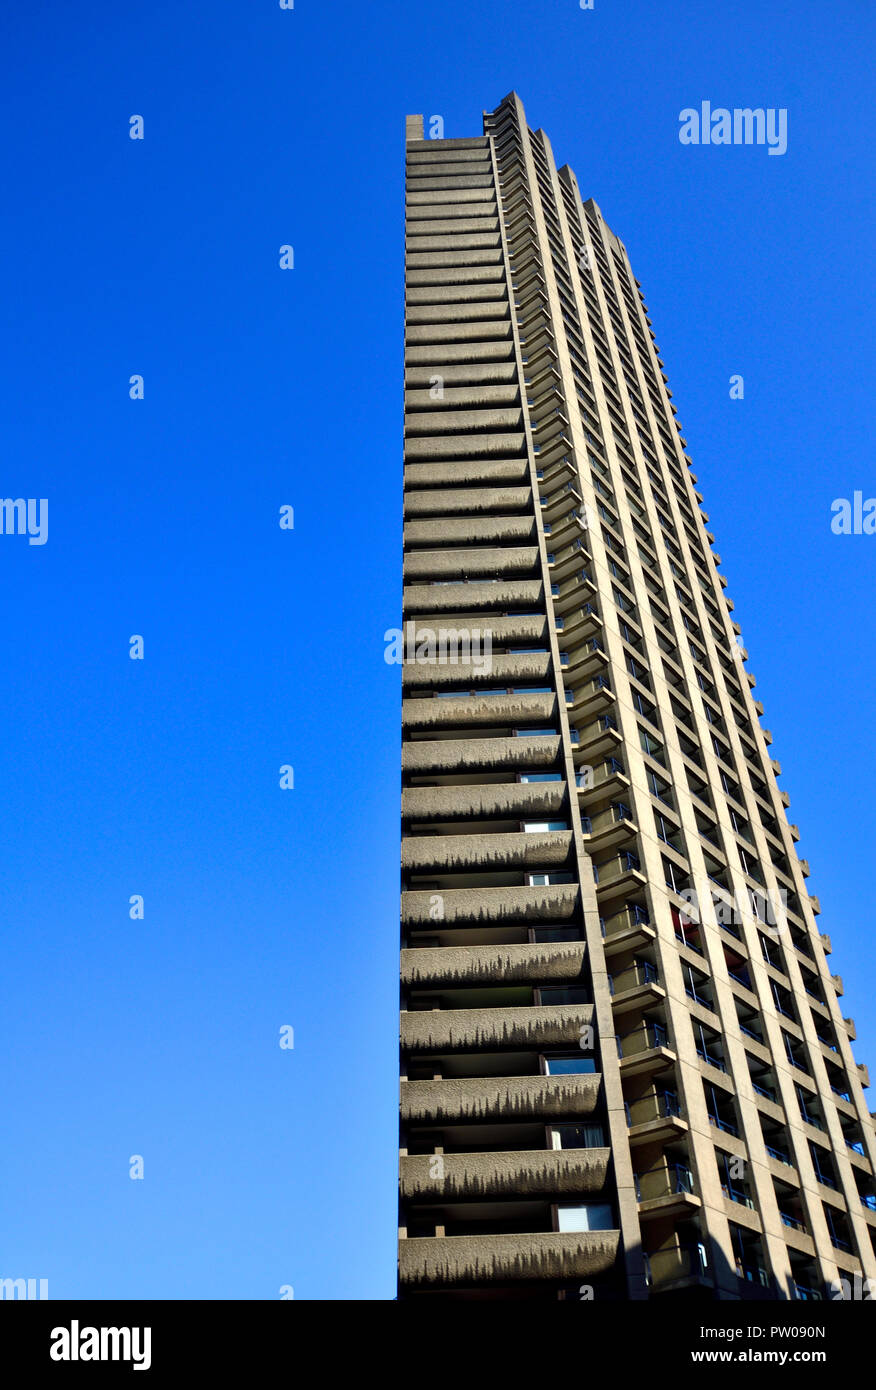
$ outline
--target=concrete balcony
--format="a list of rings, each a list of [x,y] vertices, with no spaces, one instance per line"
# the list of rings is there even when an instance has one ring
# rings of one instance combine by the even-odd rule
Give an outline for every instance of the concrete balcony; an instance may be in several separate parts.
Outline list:
[[[606,1181],[610,1150],[606,1148],[542,1150],[441,1155],[442,1177],[429,1176],[436,1166],[432,1155],[403,1156],[400,1160],[400,1183],[402,1195],[409,1200],[435,1202],[508,1195],[557,1195],[601,1192]]]
[[[399,1247],[399,1278],[403,1285],[441,1286],[486,1281],[588,1278],[608,1272],[616,1262],[619,1245],[619,1231],[607,1232],[507,1234],[401,1240]]]
[[[460,774],[479,771],[497,771],[510,768],[523,772],[550,767],[559,755],[560,736],[546,735],[526,738],[474,738],[467,740],[447,740],[406,742],[402,746],[402,770],[409,773],[442,772]],[[461,798],[489,792],[491,788],[460,787],[435,790],[459,792]],[[519,784],[544,787],[565,786],[565,782],[554,784]]]
[[[408,208],[425,205],[446,203],[447,199],[437,192],[422,187],[421,179],[427,176],[422,174],[414,177],[408,182],[406,196],[406,204]],[[470,188],[454,195],[453,203],[456,207],[472,203],[482,204],[485,196],[483,192],[476,188]],[[467,170],[470,166],[461,166]],[[458,168],[455,173],[459,173]]]
[[[408,324],[405,339],[406,348],[430,345],[432,359],[444,358],[446,345],[468,342],[477,345],[494,340],[512,340],[510,319],[499,317],[492,320],[479,320],[464,324],[452,322],[441,324]],[[480,360],[482,353],[478,350],[475,359]],[[511,448],[506,452],[516,452]],[[414,452],[413,457],[421,456]]]
[[[705,1248],[697,1246],[669,1246],[661,1250],[653,1251],[646,1255],[646,1278],[651,1290],[661,1292],[701,1284],[710,1285],[712,1281],[706,1262]]]
[[[579,684],[573,687],[574,695],[573,703],[567,707],[570,723],[589,722],[600,714],[616,711],[617,703],[615,694],[597,679],[582,686]],[[565,669],[563,673],[565,681]],[[556,600],[554,606],[556,611]]]
[[[578,1047],[582,1028],[593,1024],[593,1009],[592,1005],[549,1005],[500,1008],[448,1010],[403,1011],[400,1016],[401,1048],[406,1052],[432,1052],[472,1051],[481,1048],[520,1047],[530,1051],[555,1046]]]
[[[464,169],[471,163],[489,158],[489,145],[485,137],[472,137],[440,142],[440,146],[425,140],[408,142],[406,149],[406,168],[409,174],[412,169],[430,170],[440,162],[451,164],[456,168]]]
[[[625,1106],[630,1146],[634,1147],[645,1145],[664,1145],[681,1137],[688,1131],[688,1125],[682,1116],[678,1093],[665,1090],[655,1090],[639,1097],[625,1102]]]
[[[594,815],[582,815],[582,832],[587,842],[587,851],[591,856],[603,853],[612,848],[621,846],[635,837],[638,832],[637,823],[632,819],[627,803],[619,802]]]
[[[514,728],[537,720],[547,725],[556,719],[557,701],[553,694],[528,693],[511,695],[479,696],[457,699],[426,698],[402,700],[402,724],[405,729],[435,729],[495,725]],[[523,743],[529,740],[521,737],[516,741]]]
[[[403,1120],[412,1123],[438,1124],[459,1121],[503,1121],[575,1119],[592,1115],[597,1107],[601,1082],[601,1075],[592,1073],[546,1076],[452,1078],[427,1081],[401,1081],[400,1106]]]
[[[519,546],[511,548],[483,548],[410,552],[404,556],[404,577],[406,581],[414,581],[427,577],[446,578],[457,581],[462,574],[472,578],[488,575],[500,575],[504,578],[512,578],[515,574],[530,575],[538,564],[538,549],[534,546]]]
[[[451,518],[444,516],[435,519],[409,522],[404,525],[403,538],[405,547],[420,546],[459,546],[480,543],[493,545],[504,544],[515,547],[522,546],[536,538],[536,525],[534,516],[516,515],[499,517],[475,517]]]
[[[406,344],[404,354],[405,368],[412,368],[429,363],[434,374],[438,366],[445,367],[455,364],[469,362],[479,367],[489,362],[507,362],[513,360],[514,346],[510,333],[499,340],[465,340],[437,345],[417,344]],[[489,235],[480,239],[482,246],[498,246],[498,238]]]
[[[478,201],[458,206],[445,198],[444,203],[413,203],[405,208],[405,235],[407,241],[424,236],[445,236],[459,246],[456,233],[461,236],[469,232],[483,231],[496,221],[496,206],[492,192],[478,188]]]
[[[405,211],[406,233],[410,236],[417,235],[420,227],[432,231],[437,230],[436,222],[446,223],[451,235],[456,227],[466,226],[471,222],[480,222],[493,218],[497,210],[492,190],[474,190],[475,196],[470,202],[457,203],[455,197],[450,201],[447,194],[439,195],[444,200],[431,203],[408,201]],[[413,197],[422,195],[408,195]]]
[[[464,787],[407,788],[402,791],[402,816],[411,821],[453,820],[459,817],[524,819],[529,817],[555,815],[563,809],[566,795],[566,783],[526,783],[515,783]]]
[[[676,1053],[670,1048],[666,1031],[662,1025],[644,1022],[629,1032],[618,1034],[617,1043],[622,1077],[642,1075],[661,1070],[676,1060]]]
[[[436,322],[466,322],[475,319],[500,319],[509,313],[508,292],[499,267],[492,267],[488,272],[489,278],[469,279],[463,282],[434,281],[434,272],[425,272],[428,282],[412,283],[411,276],[425,273],[414,269],[409,270],[406,281],[405,300],[407,325]],[[435,409],[435,400],[427,398],[424,403],[427,409]],[[409,235],[418,230],[412,226],[407,229]]]
[[[602,948],[606,955],[614,955],[618,952],[641,948],[656,940],[656,932],[649,922],[647,916],[642,916],[641,910],[632,906],[626,906],[602,917]]]
[[[525,434],[489,432],[491,433],[407,437],[404,446],[404,458],[406,462],[436,458],[453,458],[504,457],[516,454],[522,456],[525,452]]]
[[[617,1018],[623,1014],[661,1003],[666,999],[666,991],[659,985],[656,968],[648,962],[635,962],[624,970],[610,977],[613,1016]]]
[[[404,870],[415,872],[433,871],[456,872],[470,870],[506,870],[531,866],[553,867],[566,864],[572,847],[572,831],[423,836],[407,836],[401,842],[401,863]]]
[[[601,633],[603,626],[601,618],[591,604],[581,605],[581,594],[577,598],[579,606],[563,609],[563,623],[561,641],[567,650],[576,643]],[[556,536],[552,534],[551,540],[552,544]],[[555,602],[555,610],[560,606]]]
[[[685,1165],[677,1163],[665,1163],[635,1176],[635,1183],[640,1219],[665,1219],[670,1217],[676,1220],[682,1220],[694,1214],[702,1205],[700,1198],[693,1192],[693,1176]]]
[[[479,619],[475,624],[464,627],[454,625],[447,629],[443,642],[445,647],[456,639],[456,647],[465,650],[466,638],[459,634],[467,634],[468,647],[483,654],[482,664],[448,661],[446,651],[442,656],[439,632],[433,630],[432,645],[439,649],[435,660],[411,659],[404,662],[402,673],[403,688],[426,684],[436,688],[443,686],[462,689],[474,688],[480,685],[500,686],[506,684],[510,686],[530,680],[550,683],[550,657],[548,653],[508,654],[484,655],[488,643],[492,643],[493,635],[489,620]]]
[[[453,460],[409,465],[404,469],[405,507],[421,494],[410,492],[413,488],[436,489],[441,485],[466,484],[497,484],[496,490],[502,499],[507,491],[514,500],[512,505],[506,505],[507,499],[492,506],[475,497],[474,509],[506,511],[530,506],[530,502],[515,498],[514,494],[519,489],[531,498],[529,465],[527,458],[496,460]],[[459,503],[454,503],[453,510],[467,510],[464,494],[459,492]],[[484,488],[481,493],[484,499],[492,498],[495,490]],[[423,369],[435,375],[435,367]],[[436,495],[448,496],[447,491]],[[431,509],[440,513],[438,506]]]
[[[402,893],[402,922],[409,927],[434,925],[437,919],[449,924],[474,924],[489,925],[526,922],[563,922],[574,916],[579,900],[579,886],[574,883],[555,885],[444,890],[439,894],[427,891],[407,891]],[[436,908],[443,914],[436,919]]]
[[[473,167],[477,172],[461,174],[427,175],[418,172],[410,175],[408,183],[411,193],[430,192],[447,198],[458,191],[479,191],[482,197],[485,189],[493,190],[494,181],[489,165],[481,164]]]
[[[502,246],[497,218],[481,219],[466,219],[466,226],[458,222],[456,235],[450,235],[449,231],[453,226],[452,222],[442,221],[412,224],[405,228],[406,260],[422,266],[430,253],[447,253],[450,247],[461,250],[492,249]]]
[[[476,365],[458,366],[445,366],[440,373],[446,400],[449,392],[455,389],[465,391],[482,389],[497,385],[507,389],[511,387],[519,391],[516,361],[510,360],[502,362],[491,361]],[[442,270],[415,271],[410,273],[430,276],[430,284],[437,276],[462,277],[478,274],[501,274],[501,267],[452,265]],[[430,395],[436,384],[434,380],[435,367],[409,367],[405,372],[405,387],[410,390],[421,389]],[[440,403],[431,400],[431,408],[438,408]]]
[[[601,907],[616,898],[628,896],[638,888],[645,887],[647,880],[641,869],[638,857],[629,851],[624,851],[607,861],[603,861],[593,867],[597,873],[596,890],[597,899]]]
[[[464,582],[429,585],[406,585],[403,592],[403,605],[405,613],[430,614],[488,611],[495,608],[532,607],[543,605],[543,587],[540,579],[518,579],[504,582]]]
[[[586,946],[583,942],[547,943],[451,948],[406,949],[401,951],[401,976],[404,986],[425,987],[475,985],[499,985],[522,982],[555,981],[574,981],[580,977],[586,958]]]
[[[510,315],[509,303],[501,285],[481,287],[481,295],[476,299],[463,302],[448,302],[443,293],[439,302],[434,294],[429,302],[412,304],[408,302],[406,309],[406,324],[409,330],[413,327],[422,325],[459,326],[481,321],[490,322],[501,320]],[[487,292],[497,293],[497,298],[488,299],[484,297]]]
[[[614,714],[605,714],[577,729],[578,741],[575,750],[576,760],[591,764],[617,754],[621,748],[623,741],[617,727]],[[568,668],[564,668],[564,677],[567,673]]]
[[[488,618],[479,618],[474,621],[476,629],[483,632],[490,631],[493,647],[500,647],[509,643],[526,642],[547,646],[549,633],[547,617],[541,614],[506,616],[493,615]],[[434,622],[411,619],[406,625],[405,634],[407,651],[412,657],[421,641],[435,640],[436,626]],[[449,626],[463,630],[472,628],[472,621],[460,619]]]
[[[519,408],[520,390],[513,377],[503,384],[469,385],[454,387],[442,379],[440,399],[435,399],[434,386],[426,385],[420,388],[405,389],[404,402],[406,412],[422,412],[435,418],[442,411],[454,412],[459,409],[494,408]],[[460,286],[460,293],[470,294],[475,287]],[[433,290],[422,292],[432,294]]]
[[[574,687],[587,682],[604,673],[609,663],[607,655],[603,647],[601,638],[595,637],[586,640],[569,652],[569,664],[563,668],[564,679]],[[567,564],[574,565],[575,560],[569,560]]]
[[[502,408],[485,408],[472,410],[456,410],[446,407],[440,410],[420,410],[408,412],[405,417],[405,432],[408,437],[419,435],[441,435],[446,433],[475,434],[486,431],[520,432],[523,428],[523,412],[519,405]],[[456,308],[455,313],[463,312],[461,308]]]
[[[471,171],[484,174],[492,172],[492,164],[483,151],[466,151],[467,158],[457,157],[455,153],[453,159],[442,154],[439,159],[409,154],[406,163],[406,177],[411,183],[411,187],[418,187],[421,178],[431,181],[432,178],[445,175],[465,175]]]

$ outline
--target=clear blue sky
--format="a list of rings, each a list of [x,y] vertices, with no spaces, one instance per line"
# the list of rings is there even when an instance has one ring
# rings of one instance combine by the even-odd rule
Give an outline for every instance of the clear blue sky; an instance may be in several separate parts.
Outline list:
[[[860,1037],[856,1055],[876,1067],[872,878],[876,833],[872,607],[876,537],[832,535],[830,501],[876,490],[872,449],[872,13],[864,3],[752,0],[730,6],[607,0],[442,0],[440,5],[301,0],[287,13],[274,0],[70,5],[34,0],[3,15],[1,495],[50,499],[48,544],[0,536],[2,852],[0,1276],[48,1277],[51,1297],[274,1298],[285,1283],[302,1299],[392,1298],[394,1287],[399,682],[383,659],[383,631],[398,622],[400,601],[403,116],[442,114],[448,137],[480,134],[482,113],[514,88],[627,246],[648,303],[737,609],[813,877]],[[679,145],[678,112],[707,99],[714,105],[787,107],[789,151]],[[145,400],[128,400],[131,374],[144,374]],[[128,898],[145,895],[145,920],[129,920]],[[128,659],[130,635],[144,635],[145,661]],[[279,790],[279,766],[294,765],[295,790]],[[283,503],[295,507],[294,533],[276,524]],[[127,138],[133,113],[145,117],[145,141]],[[282,244],[295,245],[295,270],[278,269]],[[744,375],[745,400],[729,400],[731,374]],[[279,1049],[281,1025],[295,1027],[295,1050]],[[132,1154],[144,1156],[144,1181],[128,1178]]]

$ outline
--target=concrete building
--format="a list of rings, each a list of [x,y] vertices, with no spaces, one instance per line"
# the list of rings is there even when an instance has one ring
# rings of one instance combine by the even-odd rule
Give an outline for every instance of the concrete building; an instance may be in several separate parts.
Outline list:
[[[407,119],[402,819],[401,1094],[399,1292],[401,1299],[828,1299],[856,1274],[876,1278],[873,1122],[865,1099],[866,1067],[856,1064],[816,900],[810,897],[757,699],[645,304],[625,250],[567,166],[557,169],[545,133],[530,130],[514,93],[485,119],[481,138],[428,140],[420,116]]]

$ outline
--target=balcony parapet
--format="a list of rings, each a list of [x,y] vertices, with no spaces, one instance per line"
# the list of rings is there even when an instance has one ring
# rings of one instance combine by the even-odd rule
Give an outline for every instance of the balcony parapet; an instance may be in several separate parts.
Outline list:
[[[505,510],[505,496],[510,494],[517,506],[517,494],[526,494],[526,500],[521,499],[521,505],[528,506],[531,493],[529,485],[529,464],[526,458],[505,459],[451,460],[410,464],[404,468],[405,507],[419,499],[433,497],[437,505],[438,498],[458,497],[461,504],[489,510]],[[476,491],[451,493],[444,489],[434,493],[414,492],[409,489],[437,489],[438,485],[452,483],[525,484],[519,487],[491,487]],[[430,367],[424,369],[431,376],[436,369]],[[437,506],[429,510],[441,510]]]
[[[412,871],[439,869],[447,871],[505,869],[539,865],[546,868],[567,863],[572,844],[572,831],[423,836],[406,837],[402,840],[401,853],[402,868]]]
[[[402,1240],[399,1246],[400,1281],[404,1285],[419,1284],[431,1286],[498,1280],[575,1279],[603,1274],[613,1266],[618,1255],[619,1231],[602,1232],[509,1234],[449,1237],[430,1237]]]
[[[574,915],[579,902],[579,885],[571,883],[531,886],[444,890],[440,892],[416,890],[402,892],[402,920],[407,926],[429,925],[434,927],[436,919],[451,924],[472,923],[493,924],[524,921],[541,922],[566,921]]]
[[[556,814],[563,808],[566,797],[565,782],[515,783],[452,787],[405,788],[402,793],[402,816],[417,821],[450,820],[463,816],[482,818],[495,816],[513,818]]]
[[[403,1156],[400,1161],[401,1188],[403,1196],[411,1200],[445,1201],[486,1196],[594,1193],[601,1191],[605,1184],[610,1153],[608,1148],[542,1150],[440,1155],[441,1164],[437,1166],[432,1155]],[[436,1167],[442,1175],[433,1177]]]
[[[496,615],[488,617],[478,617],[473,624],[483,631],[490,630],[494,646],[513,641],[531,641],[537,643],[546,642],[548,631],[547,616],[540,614],[507,617]],[[405,634],[408,651],[413,653],[421,641],[434,640],[436,625],[428,620],[410,619],[406,625]],[[473,627],[472,619],[460,620],[452,625],[462,629]]]
[[[552,766],[559,752],[560,740],[557,734],[532,737],[473,738],[468,740],[429,740],[407,742],[402,745],[402,769],[409,773],[443,770],[460,774],[484,768],[492,769],[513,768],[522,772]],[[489,789],[460,787],[436,789],[457,791],[462,795],[481,790],[486,794]],[[558,786],[566,784],[518,784],[533,786]]]
[[[401,973],[403,984],[410,986],[433,986],[484,985],[546,980],[575,980],[579,978],[586,958],[586,946],[583,942],[549,943],[410,949],[401,951]]]
[[[539,1119],[571,1119],[594,1114],[599,1096],[601,1075],[594,1073],[544,1076],[452,1078],[427,1081],[402,1081],[400,1091],[401,1116],[407,1122],[425,1122],[437,1124],[464,1120],[477,1121]]]
[[[481,434],[449,434],[407,437],[404,446],[404,459],[405,463],[451,458],[461,459],[491,457],[524,456],[527,437],[522,433],[506,433],[490,432]],[[504,336],[504,331],[510,331],[508,324],[494,325],[478,323],[461,327],[455,332],[449,328],[445,331],[455,337],[471,337],[475,330],[502,329],[502,334],[494,330],[491,336]],[[412,331],[426,334],[443,330],[425,329]]]
[[[543,587],[540,579],[516,579],[498,582],[449,582],[445,584],[406,584],[403,591],[403,604],[405,613],[437,614],[443,612],[460,612],[469,613],[474,610],[521,606],[526,607],[540,605],[543,600]]]
[[[447,488],[405,492],[404,511],[407,518],[442,518],[453,516],[463,519],[488,516],[492,514],[517,514],[529,517],[532,513],[532,494],[529,486],[509,487],[497,487],[491,488],[453,489]],[[460,474],[467,480],[471,473]],[[476,465],[472,464],[469,469],[476,469]],[[439,465],[422,465],[435,468]]]
[[[494,545],[524,546],[536,539],[536,525],[534,515],[448,517],[446,513],[433,519],[408,520],[403,529],[404,546],[455,546],[487,543]]]
[[[548,1005],[476,1009],[409,1011],[400,1013],[401,1048],[407,1052],[446,1052],[517,1046],[529,1049],[550,1046],[578,1047],[583,1026],[592,1027],[594,1014],[592,1005]]]
[[[490,725],[522,726],[534,719],[549,722],[555,718],[557,705],[556,696],[551,694],[526,693],[510,695],[484,696],[453,700],[431,698],[402,700],[402,723],[406,729],[420,729]],[[526,742],[525,737],[517,742]]]
[[[455,623],[449,627],[433,629],[432,648],[436,654],[434,660],[410,659],[404,662],[402,673],[403,688],[427,684],[433,687],[448,686],[471,689],[483,684],[498,686],[532,680],[550,683],[550,653],[514,654],[488,654],[494,638],[489,618],[479,618],[464,625]],[[448,660],[448,655],[465,655],[474,649],[483,653],[481,664]],[[429,649],[421,645],[422,656],[427,656]]]
[[[427,576],[443,576],[457,581],[462,575],[477,576],[500,574],[511,579],[515,573],[530,574],[539,560],[537,546],[520,546],[506,548],[483,548],[408,552],[404,558],[404,576],[406,580],[417,580]]]

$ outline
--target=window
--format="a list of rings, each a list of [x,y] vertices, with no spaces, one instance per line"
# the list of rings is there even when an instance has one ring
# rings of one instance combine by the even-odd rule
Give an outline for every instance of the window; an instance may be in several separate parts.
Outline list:
[[[598,1123],[585,1123],[581,1124],[565,1124],[553,1126],[551,1131],[552,1149],[579,1148],[597,1148],[605,1146],[605,1136],[603,1126]]]
[[[561,1232],[606,1231],[614,1229],[612,1208],[609,1204],[597,1203],[586,1203],[577,1205],[557,1206],[557,1229]]]
[[[689,880],[687,872],[674,864],[664,856],[662,856],[663,866],[666,886],[671,890],[681,895],[687,886]]]
[[[562,781],[562,774],[558,772],[547,772],[545,773],[524,773],[518,774],[518,782],[523,783],[557,782]]]
[[[564,831],[569,829],[568,822],[561,820],[554,821],[528,822],[523,822],[523,829],[524,833],[539,833],[555,831]]]
[[[643,727],[639,726],[639,736],[641,749],[661,763],[664,763],[662,744],[646,731]]]
[[[545,1056],[546,1075],[590,1074],[596,1072],[596,1062],[594,1058],[585,1056],[582,1052],[575,1054]]]
[[[589,991],[582,987],[562,986],[540,986],[538,990],[540,1005],[547,1006],[589,1004],[593,1001]]]
[[[670,806],[673,804],[669,784],[659,777],[651,768],[646,768],[646,778],[649,790],[656,797]]]
[[[537,927],[532,930],[532,941],[536,943],[545,942],[556,942],[579,941],[583,940],[582,930],[575,926],[560,926],[558,927]],[[436,946],[441,943],[435,941]]]

